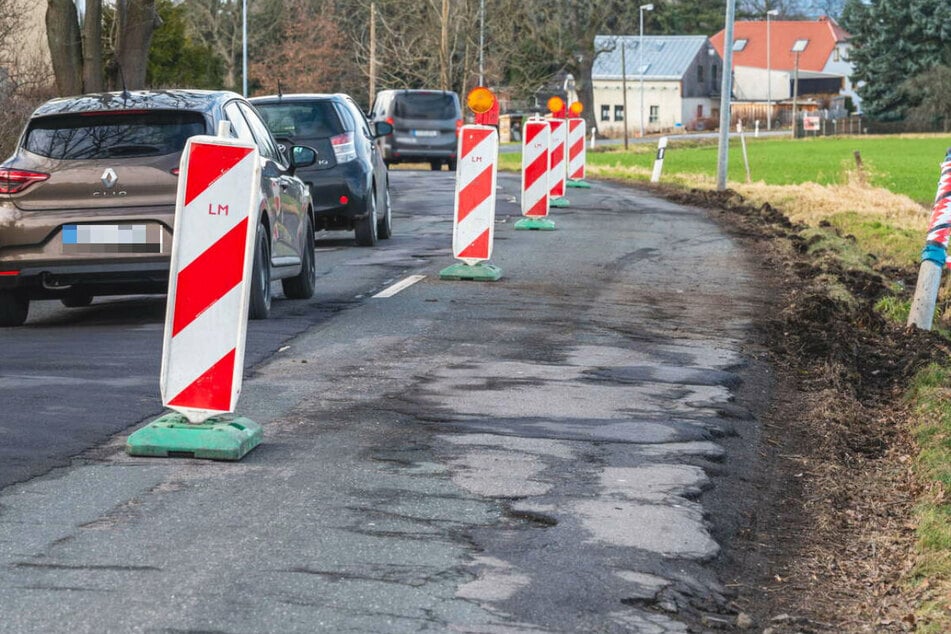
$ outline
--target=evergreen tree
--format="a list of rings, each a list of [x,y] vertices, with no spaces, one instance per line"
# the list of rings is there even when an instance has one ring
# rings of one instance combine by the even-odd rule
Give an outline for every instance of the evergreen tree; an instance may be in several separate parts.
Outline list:
[[[185,6],[172,0],[158,0],[156,7],[162,24],[154,32],[148,60],[147,85],[157,88],[203,88],[214,89],[222,87],[224,80],[224,64],[220,57],[216,56],[210,47],[196,42],[189,37],[186,31],[186,23]]]
[[[898,121],[904,119],[909,109],[920,103],[923,95],[906,81],[939,66],[951,63],[951,10],[946,0],[909,0],[905,3],[888,0],[873,0],[867,3],[860,0],[848,0],[843,10],[841,25],[852,34],[851,59],[854,65],[853,80],[858,86],[857,92],[862,97],[864,114],[883,121]]]

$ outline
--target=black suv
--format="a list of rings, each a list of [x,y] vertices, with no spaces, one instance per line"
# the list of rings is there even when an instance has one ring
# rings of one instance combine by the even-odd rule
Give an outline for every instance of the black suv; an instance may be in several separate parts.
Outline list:
[[[388,170],[377,147],[376,139],[391,133],[392,127],[385,123],[370,124],[352,99],[344,94],[290,94],[254,98],[250,100],[261,113],[271,131],[280,143],[303,145],[314,148],[318,155],[316,163],[297,172],[310,188],[316,211],[316,230],[354,230],[357,244],[363,246],[374,246],[378,239],[388,239],[392,232],[392,216],[388,186]]]

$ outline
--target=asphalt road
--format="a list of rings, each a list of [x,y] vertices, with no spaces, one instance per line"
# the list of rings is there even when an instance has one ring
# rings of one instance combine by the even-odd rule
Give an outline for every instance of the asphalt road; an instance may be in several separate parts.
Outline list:
[[[758,430],[754,410],[769,398],[768,370],[759,364],[749,323],[761,306],[755,263],[699,211],[601,182],[589,191],[569,190],[572,207],[553,211],[556,232],[515,232],[517,178],[502,175],[493,261],[505,275],[496,283],[439,281],[437,272],[450,263],[452,174],[394,170],[394,238],[375,249],[359,249],[342,233],[318,241],[319,293],[309,302],[277,301],[273,320],[251,324],[240,412],[265,426],[265,442],[239,463],[130,458],[122,450],[127,433],[159,414],[158,378],[163,302],[155,298],[111,299],[81,310],[42,305],[24,328],[2,331],[0,443],[0,632],[681,632],[710,618],[729,620],[729,592],[719,575],[748,496]],[[373,298],[375,292],[413,273],[427,277],[390,298]]]

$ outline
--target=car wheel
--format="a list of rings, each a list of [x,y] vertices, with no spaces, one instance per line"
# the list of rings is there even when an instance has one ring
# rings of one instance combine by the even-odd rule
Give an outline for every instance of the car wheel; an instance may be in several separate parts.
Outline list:
[[[316,276],[315,249],[314,231],[308,214],[305,221],[305,238],[301,256],[302,264],[301,272],[295,277],[282,279],[282,286],[285,296],[290,299],[307,299],[313,296],[315,290]]]
[[[448,169],[451,171],[456,171],[457,167],[457,159],[453,158],[448,160]]]
[[[249,307],[249,319],[255,320],[268,318],[272,302],[270,286],[271,270],[270,245],[270,237],[266,226],[262,224],[258,227],[252,272]]]
[[[88,294],[70,294],[61,298],[61,302],[65,307],[72,308],[76,308],[89,306],[93,300],[93,296]]]
[[[29,308],[29,300],[25,294],[14,291],[0,291],[0,327],[13,327],[22,325],[26,320]]]
[[[383,198],[383,210],[382,217],[380,217],[377,226],[377,234],[379,239],[389,239],[392,234],[392,217],[390,196],[387,183],[384,189]]]
[[[359,246],[375,246],[378,237],[377,232],[377,225],[376,196],[373,187],[368,193],[366,214],[364,218],[358,221],[355,228],[355,235],[356,241]]]
[[[441,165],[442,165],[441,161],[431,161],[430,163],[430,167],[432,171],[440,171],[441,169]]]

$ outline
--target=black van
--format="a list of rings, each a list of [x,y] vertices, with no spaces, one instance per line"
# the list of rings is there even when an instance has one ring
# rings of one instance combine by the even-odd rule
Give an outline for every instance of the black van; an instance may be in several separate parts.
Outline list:
[[[372,120],[389,122],[394,128],[393,134],[382,139],[381,144],[384,161],[388,164],[404,162],[428,162],[432,170],[440,170],[443,164],[447,165],[449,170],[455,170],[457,162],[458,132],[463,123],[460,101],[457,93],[450,91],[415,89],[383,90],[378,93],[371,114]]]

